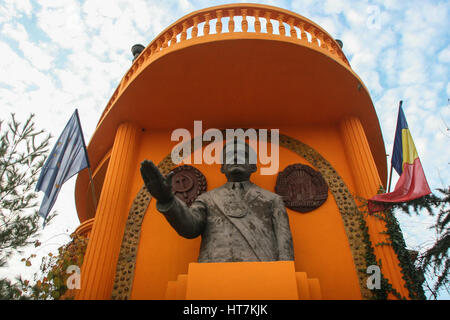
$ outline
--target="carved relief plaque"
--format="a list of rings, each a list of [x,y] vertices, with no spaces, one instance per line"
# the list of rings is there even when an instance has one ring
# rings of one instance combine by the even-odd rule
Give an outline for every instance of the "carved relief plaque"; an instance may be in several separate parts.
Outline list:
[[[286,207],[292,210],[303,213],[309,212],[319,207],[326,201],[328,194],[328,185],[320,173],[307,165],[299,164],[288,165],[282,172],[281,170],[278,175],[275,188],[275,192],[283,198]]]
[[[183,165],[171,170],[175,173],[172,178],[172,191],[179,199],[183,201],[189,206],[192,204],[199,195],[206,191],[206,178],[199,170],[192,166],[188,165]]]

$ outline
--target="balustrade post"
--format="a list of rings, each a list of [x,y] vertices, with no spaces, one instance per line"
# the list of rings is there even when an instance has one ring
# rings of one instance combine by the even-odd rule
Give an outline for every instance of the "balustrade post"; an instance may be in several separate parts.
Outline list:
[[[210,31],[210,25],[209,23],[210,19],[210,15],[211,14],[207,13],[205,15],[205,22],[203,30],[204,28],[204,35],[209,35]]]
[[[305,31],[305,24],[303,22],[299,22],[299,28],[301,32],[300,33],[301,37],[301,41],[305,42],[309,42],[308,41],[307,35]]]
[[[316,32],[317,36],[317,37],[320,41],[320,48],[324,49],[328,49],[327,48],[326,44],[324,40],[325,36],[322,32],[318,31],[320,32]]]
[[[160,37],[156,42],[157,42],[156,52],[159,52],[161,50],[162,46],[162,41]]]
[[[164,34],[164,41],[162,47],[163,48],[164,48],[168,47],[168,43],[170,39],[170,36],[168,32]]]
[[[184,21],[182,24],[182,29],[183,27],[180,40],[183,41],[187,39],[187,33],[188,25],[187,21]]]
[[[216,26],[216,30],[217,34],[220,34],[222,31],[222,25],[221,18],[222,20],[223,11],[221,10],[217,10],[216,13],[217,19]]]
[[[176,25],[172,30],[172,36],[170,45],[172,46],[173,44],[177,43],[177,39],[176,38],[178,34],[178,29]]]
[[[228,23],[228,28],[230,33],[233,33],[235,28],[234,17],[234,11],[235,10],[231,9],[229,11],[229,17],[230,19]]]
[[[316,31],[313,26],[312,28],[311,25],[307,31],[311,34],[312,39],[311,43],[317,46],[321,46],[319,44],[318,37],[317,39],[315,32],[316,34]]]
[[[151,56],[155,53],[156,49],[156,44],[152,44],[150,48],[150,56]]]
[[[331,54],[336,55],[336,52],[331,39],[327,37],[325,41],[326,41],[326,44],[328,49]]]
[[[243,32],[247,32],[248,30],[247,12],[247,9],[243,9],[241,10],[242,18],[242,24],[241,22],[242,30]]]
[[[290,19],[289,17],[288,23],[290,27],[290,36],[293,38],[297,39],[297,33],[295,29],[294,23],[294,19],[291,17]]]
[[[286,36],[286,31],[283,21],[284,16],[281,14],[279,14],[277,19],[279,23],[279,32],[280,36]]]
[[[258,10],[254,10],[255,22],[255,31],[256,33],[260,33],[261,31],[261,23],[259,17],[259,15],[260,11]]]
[[[198,34],[198,18],[199,17],[195,16],[193,18],[193,23],[194,23],[191,34],[192,36],[192,38],[196,38]]]
[[[270,19],[271,19],[271,14],[270,12],[266,12],[264,18],[265,16],[266,21],[266,25],[267,33],[269,34],[273,34],[273,26]]]

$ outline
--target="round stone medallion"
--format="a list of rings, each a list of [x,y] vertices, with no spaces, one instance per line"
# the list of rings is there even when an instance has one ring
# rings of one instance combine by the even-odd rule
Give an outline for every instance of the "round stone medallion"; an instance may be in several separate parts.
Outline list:
[[[307,165],[301,164],[291,164],[278,174],[275,188],[275,192],[283,198],[286,207],[292,210],[303,213],[309,212],[319,207],[327,200],[328,194],[328,185],[320,173]]]
[[[172,177],[172,191],[179,199],[183,201],[189,206],[192,204],[199,195],[206,191],[206,179],[204,175],[199,170],[192,166],[188,165],[183,165],[171,170],[174,174]]]

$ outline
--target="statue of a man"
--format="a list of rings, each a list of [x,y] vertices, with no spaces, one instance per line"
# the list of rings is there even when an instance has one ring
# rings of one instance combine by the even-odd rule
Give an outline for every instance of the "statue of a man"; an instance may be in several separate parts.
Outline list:
[[[255,152],[245,143],[245,152],[239,152],[236,143],[232,154],[223,152],[224,160],[220,171],[227,177],[228,182],[222,186],[200,195],[190,207],[172,194],[171,185],[171,175],[164,177],[152,161],[144,160],[141,165],[141,172],[145,185],[152,196],[157,199],[156,209],[162,213],[170,224],[181,236],[190,239],[202,235],[202,240],[198,262],[231,262],[294,260],[293,244],[288,217],[282,198],[276,194],[261,188],[249,181],[251,174],[257,170],[256,164],[250,162],[250,151]],[[245,153],[245,159],[241,158]]]

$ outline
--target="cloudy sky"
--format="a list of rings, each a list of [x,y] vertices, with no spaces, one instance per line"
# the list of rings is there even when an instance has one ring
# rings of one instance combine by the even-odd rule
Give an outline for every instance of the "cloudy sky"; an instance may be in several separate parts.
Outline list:
[[[0,119],[6,119],[11,111],[24,120],[30,112],[36,113],[36,126],[48,130],[54,137],[58,137],[74,110],[78,107],[86,141],[90,139],[101,113],[120,80],[131,65],[131,45],[138,43],[146,45],[166,27],[176,20],[194,10],[235,1],[153,0],[90,0],[86,1],[68,0],[0,0]],[[431,189],[446,187],[450,180],[450,130],[449,80],[450,58],[450,26],[449,22],[450,5],[447,1],[345,0],[294,0],[290,1],[257,1],[291,10],[312,20],[324,28],[334,37],[343,40],[344,51],[352,67],[369,89],[380,121],[388,154],[392,149],[399,100],[404,100],[404,110]],[[59,213],[58,219],[44,230],[43,245],[36,254],[44,254],[67,242],[68,236],[79,224],[74,205],[74,178],[64,185],[54,209]],[[434,220],[426,216],[410,217],[401,214],[399,218],[409,248],[421,248],[433,242],[435,234],[427,229]],[[8,269],[0,270],[0,275],[33,274],[33,268],[25,268],[13,261]]]

